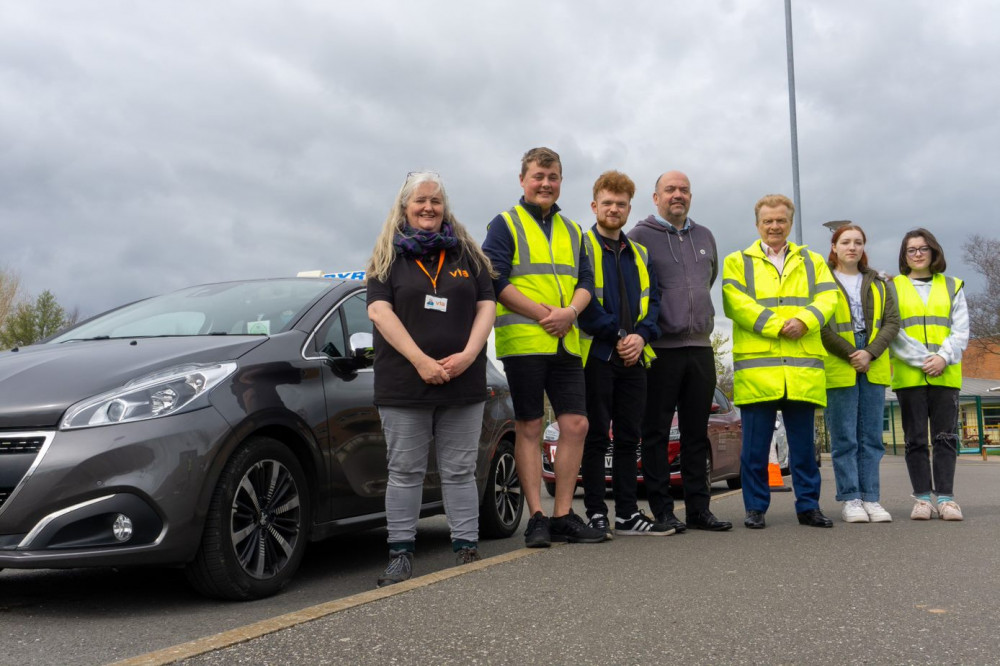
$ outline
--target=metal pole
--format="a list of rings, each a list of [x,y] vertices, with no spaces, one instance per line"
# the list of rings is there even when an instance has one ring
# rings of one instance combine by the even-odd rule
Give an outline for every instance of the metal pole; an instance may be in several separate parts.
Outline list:
[[[795,225],[796,244],[803,245],[803,220],[800,195],[799,179],[796,102],[794,71],[793,42],[792,33],[791,0],[785,0],[785,12],[786,34],[788,86],[790,117],[793,184],[793,198],[799,222]]]

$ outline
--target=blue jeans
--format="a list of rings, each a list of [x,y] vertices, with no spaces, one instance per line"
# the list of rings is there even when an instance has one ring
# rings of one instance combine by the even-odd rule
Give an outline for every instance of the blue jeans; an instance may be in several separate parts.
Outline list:
[[[816,405],[812,403],[782,399],[773,401],[740,405],[743,433],[741,456],[741,476],[745,509],[766,512],[770,502],[770,492],[767,475],[768,458],[778,409],[782,411],[789,447],[789,461],[796,498],[795,511],[799,513],[819,508],[819,500],[821,480],[815,457],[814,421]]]
[[[876,502],[880,500],[879,464],[884,452],[882,437],[885,386],[869,383],[866,373],[858,373],[855,386],[828,389],[827,394],[828,403],[825,416],[826,423],[831,439],[832,460],[836,484],[836,499],[841,502],[858,499],[869,502]]]

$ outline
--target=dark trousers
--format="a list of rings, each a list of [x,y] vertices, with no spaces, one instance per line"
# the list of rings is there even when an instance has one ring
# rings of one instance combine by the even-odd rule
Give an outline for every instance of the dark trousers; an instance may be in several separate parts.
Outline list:
[[[609,515],[604,498],[606,493],[604,460],[609,444],[609,427],[613,428],[613,492],[616,516],[628,518],[638,511],[637,500],[637,466],[640,426],[646,395],[646,370],[639,364],[629,367],[601,361],[590,357],[585,368],[587,410],[589,421],[589,430],[585,440],[581,468],[584,492],[584,501],[588,517],[598,514]]]
[[[670,477],[667,450],[673,418],[676,409],[680,434],[680,465],[686,510],[689,514],[708,509],[710,500],[710,482],[707,472],[710,449],[708,422],[716,384],[714,355],[711,347],[685,347],[673,349],[656,349],[657,358],[653,361],[647,375],[646,410],[643,420],[641,449],[644,480],[651,510],[656,518],[674,510],[674,501],[669,491]]]
[[[771,442],[773,437],[777,412],[781,410],[787,434],[789,453],[789,462],[796,498],[794,510],[798,513],[819,508],[821,479],[815,456],[815,415],[816,405],[812,403],[783,399],[774,401],[740,405],[743,433],[741,456],[741,476],[745,509],[766,512],[770,502],[770,492],[767,475],[767,469]]]
[[[939,495],[952,495],[957,456],[958,442],[957,430],[959,390],[955,388],[927,385],[928,386],[897,389],[905,442],[905,458],[914,494],[924,494],[933,492]],[[932,479],[931,458],[928,448],[928,422],[932,435],[933,457],[933,488]]]

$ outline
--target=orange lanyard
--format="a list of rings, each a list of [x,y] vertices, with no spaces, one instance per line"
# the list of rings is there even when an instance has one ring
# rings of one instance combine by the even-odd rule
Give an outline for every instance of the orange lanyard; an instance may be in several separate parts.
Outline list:
[[[440,252],[439,259],[436,275],[432,277],[419,259],[415,261],[421,269],[430,280],[434,291],[434,294],[437,295],[437,280],[440,275],[442,269],[445,256],[445,251],[443,248]]]

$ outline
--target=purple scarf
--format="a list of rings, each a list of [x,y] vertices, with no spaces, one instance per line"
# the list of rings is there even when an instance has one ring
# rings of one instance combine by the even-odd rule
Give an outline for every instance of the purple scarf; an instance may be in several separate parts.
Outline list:
[[[457,246],[458,240],[448,222],[443,222],[440,232],[433,232],[417,229],[406,223],[402,231],[395,234],[393,243],[396,254],[408,258],[418,259],[438,253],[441,249],[448,250]]]

